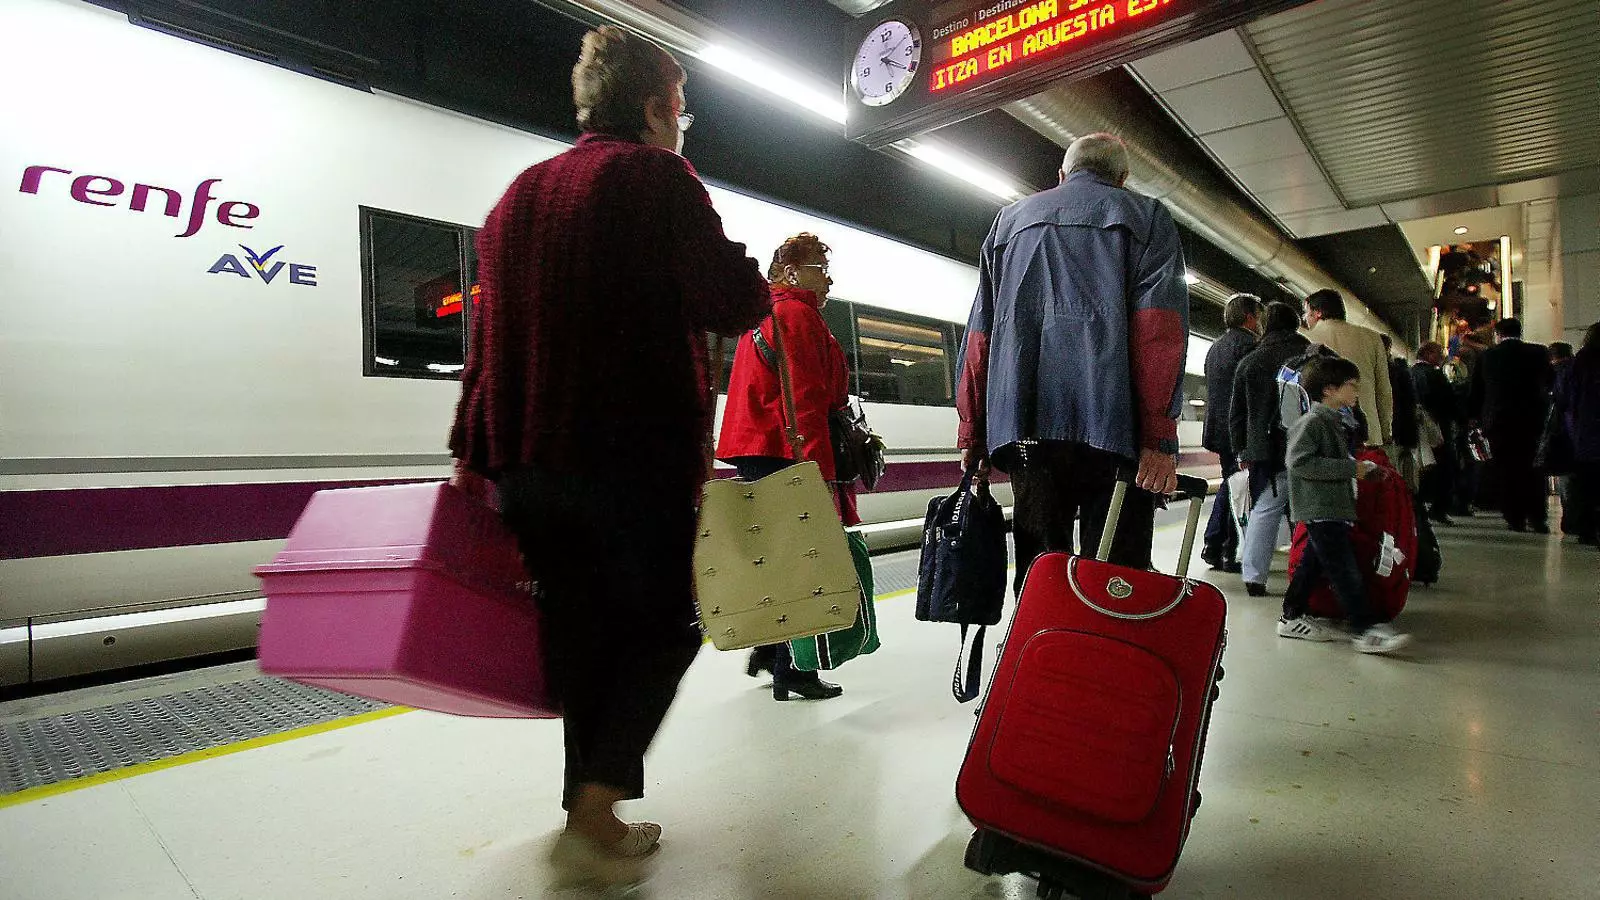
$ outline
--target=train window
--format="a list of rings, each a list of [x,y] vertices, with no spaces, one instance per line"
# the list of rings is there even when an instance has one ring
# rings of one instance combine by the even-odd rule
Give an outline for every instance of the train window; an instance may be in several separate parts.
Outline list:
[[[465,364],[465,318],[470,299],[476,297],[477,285],[465,292],[461,272],[476,269],[470,254],[470,230],[461,226],[366,208],[362,210],[363,281],[366,331],[364,373],[370,376],[457,379]]]
[[[1209,399],[1208,387],[1204,377],[1186,372],[1182,378],[1182,390],[1185,401],[1180,412],[1179,421],[1203,422],[1206,416]]]
[[[859,311],[856,317],[856,352],[855,367],[860,396],[867,401],[930,406],[953,406],[952,376],[944,326],[938,323],[926,323],[875,311],[871,314]]]
[[[724,337],[711,333],[707,334],[708,346],[715,360],[718,349],[718,342],[721,346],[721,370],[715,383],[719,393],[725,394],[731,379],[731,375],[740,338],[736,337]]]
[[[825,323],[845,354],[850,375],[849,392],[856,395],[861,395],[859,373],[860,368],[857,350],[856,319],[856,307],[850,302],[831,298],[823,307],[821,312]]]

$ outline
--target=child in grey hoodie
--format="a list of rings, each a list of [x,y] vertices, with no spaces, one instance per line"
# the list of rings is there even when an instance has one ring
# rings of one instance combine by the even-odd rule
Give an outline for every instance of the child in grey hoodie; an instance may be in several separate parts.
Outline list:
[[[1316,641],[1333,641],[1345,636],[1334,624],[1307,614],[1310,593],[1319,578],[1326,577],[1347,618],[1355,650],[1367,653],[1388,653],[1407,644],[1409,637],[1378,621],[1367,598],[1361,573],[1350,540],[1356,516],[1355,479],[1384,477],[1386,473],[1373,462],[1352,458],[1340,413],[1354,406],[1359,396],[1359,369],[1350,361],[1336,357],[1318,357],[1306,365],[1300,383],[1314,403],[1289,431],[1287,456],[1291,518],[1307,527],[1308,548],[1293,576],[1283,601],[1283,616],[1276,625],[1279,637]]]

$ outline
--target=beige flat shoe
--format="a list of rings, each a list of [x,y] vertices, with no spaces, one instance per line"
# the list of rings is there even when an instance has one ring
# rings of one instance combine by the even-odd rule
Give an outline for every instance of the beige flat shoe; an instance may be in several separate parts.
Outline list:
[[[552,849],[550,861],[557,875],[555,887],[561,889],[574,887],[603,889],[636,885],[643,882],[648,874],[646,862],[659,848],[660,826],[649,823],[630,824],[627,836],[610,848],[602,847],[588,837],[572,831],[563,831]]]
[[[661,826],[655,823],[643,822],[629,824],[627,835],[609,850],[613,855],[624,858],[632,858],[646,856],[658,849],[662,831]]]

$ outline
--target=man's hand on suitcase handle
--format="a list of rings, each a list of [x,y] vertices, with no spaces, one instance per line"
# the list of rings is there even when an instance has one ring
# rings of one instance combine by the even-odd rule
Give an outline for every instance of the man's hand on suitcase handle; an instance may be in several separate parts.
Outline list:
[[[1176,470],[1177,460],[1175,455],[1155,450],[1145,449],[1141,450],[1137,474],[1134,482],[1136,486],[1149,492],[1164,496],[1171,495],[1177,491],[1178,483]]]

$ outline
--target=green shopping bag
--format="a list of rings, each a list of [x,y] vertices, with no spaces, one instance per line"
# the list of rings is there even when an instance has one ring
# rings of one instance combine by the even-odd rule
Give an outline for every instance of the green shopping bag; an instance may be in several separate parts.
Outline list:
[[[790,642],[793,668],[802,671],[812,671],[836,669],[851,659],[875,652],[880,646],[874,600],[873,570],[867,544],[863,536],[855,532],[847,532],[848,541],[862,591],[862,600],[857,620],[850,628]]]

